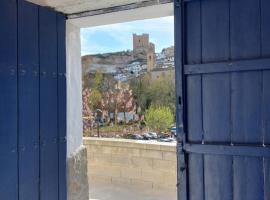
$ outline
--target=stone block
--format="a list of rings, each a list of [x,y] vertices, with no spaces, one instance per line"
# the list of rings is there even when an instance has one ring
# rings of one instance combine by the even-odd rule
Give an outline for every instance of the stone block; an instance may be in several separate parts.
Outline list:
[[[176,162],[177,160],[177,156],[176,152],[163,152],[162,155],[163,153],[163,158],[162,159]]]
[[[135,168],[127,168],[123,167],[125,168],[121,168],[121,177],[125,178],[136,179],[140,179],[141,177],[141,169]]]
[[[93,153],[93,154],[89,160],[89,165],[101,165],[110,166],[112,162],[112,155],[110,154],[97,153]]]
[[[123,155],[119,155],[116,154],[112,155],[111,156],[111,163],[112,165],[123,166],[129,167],[132,163],[131,160],[131,158],[129,158]]]
[[[176,171],[177,165],[176,167],[176,162],[168,160],[153,159],[153,169],[156,170],[171,171]]]
[[[91,166],[89,174],[92,175],[106,176],[113,177],[120,177],[121,175],[121,169],[120,167],[112,166]]]
[[[67,175],[68,195],[68,200],[88,200],[89,198],[89,187],[87,169],[87,151],[85,147],[80,147],[72,156],[68,158],[67,165]]]
[[[141,188],[145,188],[143,189],[147,188],[149,189],[153,187],[153,182],[149,181],[147,181],[136,179],[131,179],[131,183],[134,187]]]
[[[159,183],[163,183],[164,179],[164,178],[163,174],[159,171],[149,170],[144,170],[143,168],[142,173],[143,180],[153,182]]]
[[[145,169],[153,169],[153,159],[151,158],[136,157],[132,157],[131,160],[131,167]]]
[[[150,158],[158,159],[162,159],[163,158],[162,151],[152,150],[140,150],[141,154],[141,157]]]
[[[131,184],[131,179],[130,178],[126,178],[120,177],[121,178],[117,177],[113,177],[112,180],[112,184],[122,185],[126,185],[124,186],[129,185]]]

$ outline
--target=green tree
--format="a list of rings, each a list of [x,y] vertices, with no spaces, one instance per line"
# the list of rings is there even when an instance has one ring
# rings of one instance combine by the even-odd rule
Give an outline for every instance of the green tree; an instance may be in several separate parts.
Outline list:
[[[159,78],[159,79],[151,81],[151,83],[149,87],[148,88],[148,95],[150,102],[151,105],[162,106],[166,106],[170,108],[174,115],[175,113],[175,104],[176,100],[175,95],[175,84],[173,80],[166,78]]]
[[[139,107],[141,111],[141,113],[144,113],[147,108],[149,108],[151,100],[151,98],[149,95],[149,90],[150,80],[148,76],[146,75],[144,76],[140,76],[139,78],[135,78],[130,81],[130,87],[132,91],[134,99],[136,106],[137,110]],[[138,109],[137,112],[138,114]]]
[[[89,99],[88,106],[89,104],[89,106],[92,110],[97,109],[102,99],[102,95],[97,89],[93,89],[91,92]]]
[[[102,72],[98,71],[95,73],[95,74],[93,86],[92,88],[96,89],[100,91],[101,91],[104,77],[103,76]]]
[[[100,104],[102,100],[102,95],[101,91],[103,80],[103,74],[99,71],[97,71],[94,76],[93,83],[91,85],[91,93],[89,98],[88,103],[89,106],[92,110],[97,109]]]
[[[167,106],[170,108],[174,115],[175,115],[175,104],[176,100],[175,95],[175,84],[174,79],[160,77],[160,78],[153,80],[147,75],[143,76],[145,77],[141,77],[131,80],[130,82],[130,86],[132,90],[137,107],[140,107],[143,114],[151,105],[162,106]]]
[[[167,131],[174,122],[174,116],[170,108],[166,106],[151,106],[146,112],[145,116],[146,124],[147,126],[155,131],[161,132],[162,131]]]

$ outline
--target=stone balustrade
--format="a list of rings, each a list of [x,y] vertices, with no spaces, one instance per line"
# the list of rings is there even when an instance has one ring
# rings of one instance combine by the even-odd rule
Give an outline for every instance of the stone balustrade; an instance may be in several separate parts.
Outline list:
[[[173,196],[176,196],[176,143],[164,143],[153,141],[142,141],[121,139],[95,138],[84,138],[84,145],[86,146],[88,155],[88,170],[90,186],[90,192],[91,190],[91,183],[93,184],[102,182],[104,186],[109,184],[116,185],[128,185],[135,188],[159,190],[160,191],[164,190],[165,193],[169,193]]]

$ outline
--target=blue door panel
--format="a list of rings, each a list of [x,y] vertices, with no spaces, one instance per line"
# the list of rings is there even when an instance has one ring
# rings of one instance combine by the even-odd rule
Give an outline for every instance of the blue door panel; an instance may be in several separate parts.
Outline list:
[[[265,57],[270,56],[270,37],[269,39],[270,31],[269,21],[270,19],[270,11],[269,13],[270,1],[268,0],[261,0],[261,38],[262,42],[261,43],[262,47],[261,48],[262,56]]]
[[[269,200],[270,198],[270,159],[264,159],[264,171],[265,175],[264,182],[265,180],[264,189],[264,199]]]
[[[187,105],[188,121],[188,126],[189,132],[188,139],[191,141],[196,142],[200,142],[202,141],[204,136],[203,125],[203,117],[202,112],[203,114],[202,101],[202,76],[200,75],[195,75],[187,77],[187,93],[189,97],[189,101]]]
[[[49,9],[38,6],[23,0],[1,0],[0,5],[1,10],[0,15],[0,95],[0,172],[0,199],[9,200],[66,200],[66,108],[66,81],[65,72],[66,66],[65,59],[65,16]]]
[[[1,43],[0,62],[0,69],[5,68],[3,67],[9,68],[16,67],[17,65],[17,12],[17,5],[16,0],[1,0],[0,5],[1,8],[3,8],[0,13],[1,18],[0,20],[1,30],[0,45]]]
[[[16,17],[17,9],[16,1],[2,0],[0,3],[1,12],[0,13],[0,25],[1,29],[0,34],[0,101],[0,172],[0,195],[1,199],[18,200],[18,170],[17,165],[18,159],[17,150],[18,135],[17,130],[17,15]]]
[[[190,174],[189,180],[189,184],[190,192],[189,190],[190,196],[190,200],[200,200],[204,199],[205,194],[204,187],[204,156],[199,154],[190,154],[188,162],[189,163],[188,170],[194,172]]]
[[[212,0],[208,1],[201,1],[201,28],[202,26],[201,34],[202,50],[201,48],[202,58],[203,63],[227,60],[229,57],[229,31],[228,33],[229,25],[229,1],[225,0],[219,0],[219,4]]]
[[[263,160],[260,158],[238,157],[234,157],[233,167],[234,173],[233,178],[234,176],[233,186],[234,194],[234,198],[232,199],[239,200],[245,200],[264,199],[264,173],[262,169],[263,169]]]
[[[264,144],[266,144],[270,145],[270,107],[270,88],[269,90],[270,82],[270,71],[263,71],[263,82],[262,89],[263,87],[262,96],[262,133]]]
[[[193,35],[190,35],[192,36],[186,38],[186,50],[184,55],[185,55],[186,62],[189,64],[196,64],[201,63],[202,57],[201,48],[202,44],[201,37],[201,28],[202,30],[201,21],[201,2],[199,1],[195,1],[191,4],[186,4],[186,8],[189,12],[186,13],[186,28],[188,33]],[[178,37],[177,35],[174,37]]]
[[[19,67],[18,77],[19,111],[19,155],[19,200],[37,200],[39,197],[39,61],[38,18],[38,7],[32,4],[20,0],[18,3],[18,47],[19,61],[18,59]]]
[[[260,26],[260,1],[248,0],[238,0],[236,1],[231,1],[230,11],[231,13],[230,20],[231,26],[230,30],[231,34],[231,53],[232,59],[254,58],[258,58],[260,55],[261,40],[260,42],[261,35]]]
[[[39,8],[39,14],[40,22],[39,26],[40,54],[40,71],[41,75],[40,80],[40,140],[41,144],[40,157],[40,200],[58,200],[58,127],[58,98],[57,65],[58,65],[57,60],[57,14],[54,12],[45,8]]]
[[[231,101],[232,107],[231,112],[232,124],[232,141],[235,143],[255,143],[260,144],[263,142],[262,127],[262,112],[261,108],[262,100],[262,72],[244,72],[238,73],[232,73],[231,84],[232,90]]]
[[[58,130],[59,136],[58,134],[59,140],[59,200],[65,200],[67,199],[66,180],[66,155],[67,151],[66,132],[66,76],[66,57],[65,53],[66,49],[65,41],[66,39],[65,35],[66,25],[66,20],[64,15],[60,14],[59,13],[57,17],[58,43]]]
[[[5,155],[0,155],[0,162],[5,164],[0,167],[1,173],[0,177],[1,179],[0,194],[3,199],[14,200],[18,200],[18,182],[17,184],[18,173],[16,172],[17,168],[17,157],[16,152],[12,152],[14,153],[5,153]]]
[[[178,125],[183,123],[184,131],[179,133],[178,144],[178,169],[179,197],[183,200],[214,200],[218,199],[239,200],[270,200],[269,184],[270,132],[270,74],[269,70],[270,62],[270,40],[269,36],[270,4],[267,0],[258,1],[254,0],[199,0],[195,1],[175,1],[175,27],[178,34],[175,38],[176,54],[181,60],[176,60],[176,73],[183,75],[176,81],[178,93],[183,101],[183,109],[178,109],[178,114],[184,118],[178,117]]]
[[[232,171],[232,162],[230,157],[228,156],[219,156],[205,155],[204,162],[205,162],[204,167],[204,175],[205,195],[205,199],[210,200],[217,200],[215,199],[224,200],[231,200],[232,198],[233,193],[231,185],[232,181],[232,175],[231,177]]]
[[[230,106],[230,89],[229,74],[223,73],[225,74],[216,74],[215,76],[209,75],[203,75],[202,86],[202,98],[203,120],[204,140],[208,142],[229,142],[231,137],[230,132],[230,109],[227,108]]]

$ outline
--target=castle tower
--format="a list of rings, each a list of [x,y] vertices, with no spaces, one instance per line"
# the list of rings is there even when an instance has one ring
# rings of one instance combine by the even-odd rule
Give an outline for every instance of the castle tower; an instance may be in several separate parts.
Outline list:
[[[142,54],[145,56],[143,57],[147,62],[147,71],[150,72],[154,69],[155,65],[156,58],[155,53],[155,46],[154,44],[149,42],[149,34],[143,34],[141,35],[133,34],[133,51],[134,55]]]
[[[155,56],[153,52],[149,52],[148,54],[147,52],[147,72],[151,72],[154,68],[155,64]]]
[[[147,50],[149,46],[149,34],[143,34],[141,35],[133,34],[133,51],[137,52],[138,51]]]

